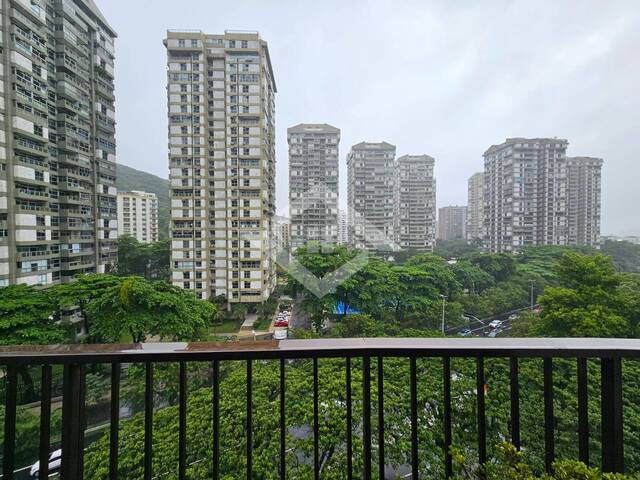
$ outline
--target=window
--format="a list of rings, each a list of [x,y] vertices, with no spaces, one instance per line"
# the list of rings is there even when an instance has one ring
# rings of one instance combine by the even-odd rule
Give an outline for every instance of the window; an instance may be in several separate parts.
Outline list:
[[[248,48],[248,41],[246,40],[242,40],[241,43],[241,47],[244,48]]]
[[[187,64],[183,63],[181,63],[180,66],[180,70],[183,71],[187,71]]]
[[[244,288],[247,289],[251,288],[251,282],[249,281],[245,281],[244,284]]]
[[[198,41],[194,39],[192,39],[191,42],[191,46],[193,47],[197,47],[198,45]]]
[[[178,42],[178,46],[181,47],[185,47],[186,45],[186,43],[184,39],[179,39]]]

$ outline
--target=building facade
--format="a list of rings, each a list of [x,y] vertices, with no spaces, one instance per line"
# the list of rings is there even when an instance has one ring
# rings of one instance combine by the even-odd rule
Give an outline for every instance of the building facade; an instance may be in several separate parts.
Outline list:
[[[291,222],[291,245],[294,250],[310,242],[317,242],[325,244],[336,244],[338,240],[338,211],[339,191],[338,187],[339,169],[339,152],[340,130],[328,124],[299,124],[287,130],[289,153],[289,206]]]
[[[290,234],[291,222],[290,218],[278,215],[274,215],[275,229],[275,234],[277,254],[278,252],[285,251],[284,253],[288,253],[291,248],[291,236]]]
[[[568,241],[570,245],[577,245],[598,246],[600,242],[601,216],[601,173],[603,162],[601,158],[585,157],[567,157],[568,196],[568,216],[569,236]]]
[[[395,167],[394,231],[396,244],[402,249],[412,249],[426,251],[432,251],[435,246],[436,228],[436,188],[434,174],[435,159],[427,155],[405,155],[398,158]]]
[[[394,165],[396,147],[386,142],[376,143],[362,142],[351,147],[347,157],[348,183],[348,207],[349,243],[351,247],[370,250],[386,249],[392,246],[395,240],[394,229],[395,170]]]
[[[468,241],[482,240],[483,235],[484,201],[484,172],[479,172],[471,176],[468,180],[468,193],[467,218],[466,237]]]
[[[566,154],[568,141],[555,138],[510,138],[501,144],[490,147],[484,154],[484,210],[485,248],[490,252],[512,252],[531,245],[569,245],[568,212],[567,163]]]
[[[167,52],[170,181],[172,258],[171,265],[173,284],[194,291],[199,298],[222,296],[230,303],[253,303],[266,301],[275,287],[275,242],[273,217],[275,213],[275,83],[267,43],[255,32],[227,31],[223,34],[210,35],[197,31],[168,31],[164,42]]]
[[[43,0],[0,0],[0,34],[2,59],[0,63],[0,286],[20,283],[43,286],[69,281],[78,274],[108,271],[117,259],[117,216],[115,182],[114,47],[115,33],[92,0],[47,1]]]
[[[117,192],[117,198],[118,220],[118,236],[130,235],[136,238],[139,242],[146,243],[150,243],[158,241],[158,201],[155,193],[149,193],[141,191],[132,191],[130,192]]]
[[[338,244],[345,246],[348,246],[349,242],[348,219],[347,212],[339,208],[338,213]]]
[[[467,206],[446,206],[439,208],[438,214],[438,239],[443,240],[466,239],[467,210]]]

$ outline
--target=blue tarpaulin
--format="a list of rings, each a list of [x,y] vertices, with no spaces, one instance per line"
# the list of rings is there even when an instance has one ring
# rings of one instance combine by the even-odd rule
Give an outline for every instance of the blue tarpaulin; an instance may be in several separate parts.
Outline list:
[[[340,302],[335,305],[334,310],[334,314],[336,314],[341,315],[345,313],[345,306],[344,302]],[[362,312],[356,308],[349,306],[346,313],[347,315],[352,314],[358,314]]]

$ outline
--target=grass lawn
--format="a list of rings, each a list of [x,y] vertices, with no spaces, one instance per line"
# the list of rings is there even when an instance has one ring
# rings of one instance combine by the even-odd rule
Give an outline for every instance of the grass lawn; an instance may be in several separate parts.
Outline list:
[[[210,328],[209,334],[215,336],[221,334],[234,334],[238,332],[240,328],[242,322],[234,320],[224,320],[221,324],[217,324]]]

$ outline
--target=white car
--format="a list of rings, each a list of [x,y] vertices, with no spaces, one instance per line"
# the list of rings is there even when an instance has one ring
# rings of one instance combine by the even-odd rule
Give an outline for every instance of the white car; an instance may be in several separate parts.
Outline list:
[[[49,474],[59,471],[61,466],[61,449],[52,452],[49,458]],[[30,477],[34,479],[39,479],[40,464],[38,460],[32,466],[30,470]]]
[[[489,323],[489,327],[495,329],[499,328],[502,324],[502,321],[498,320],[495,320]]]
[[[281,330],[275,330],[273,336],[274,339],[277,340],[284,340],[288,338],[288,331],[287,329],[283,329]]]

